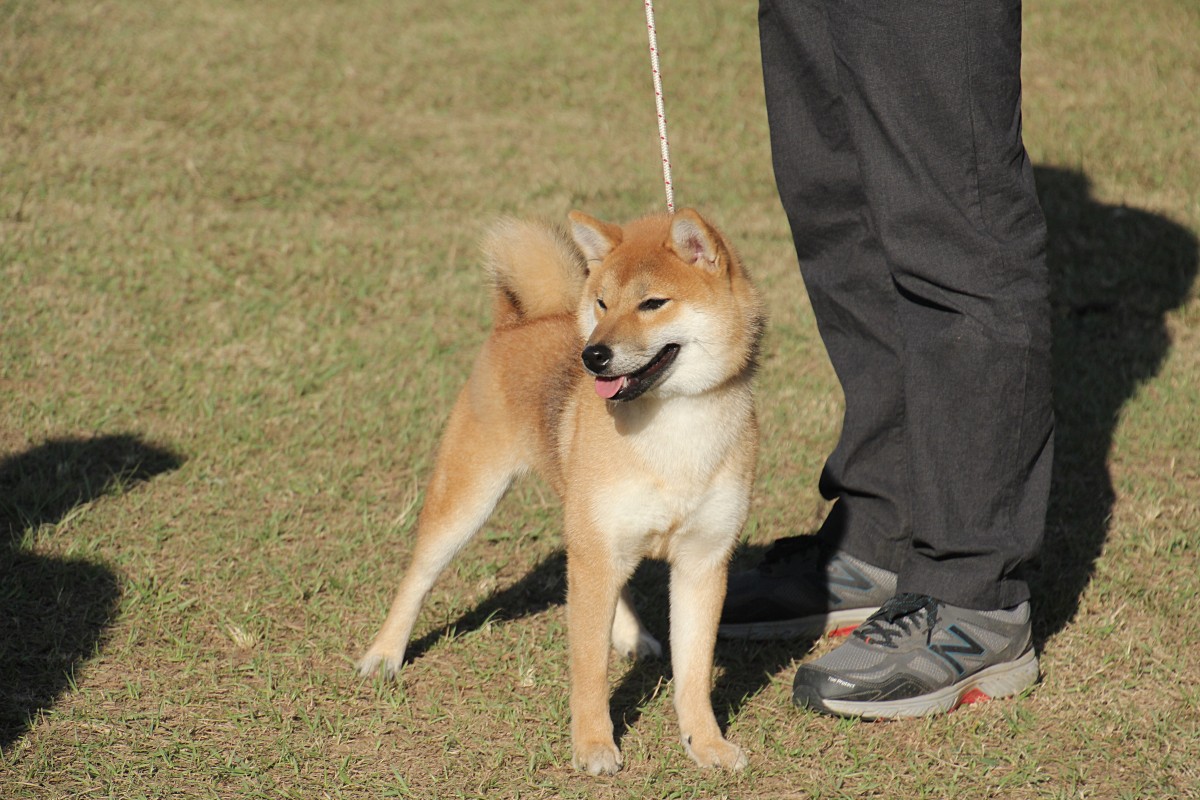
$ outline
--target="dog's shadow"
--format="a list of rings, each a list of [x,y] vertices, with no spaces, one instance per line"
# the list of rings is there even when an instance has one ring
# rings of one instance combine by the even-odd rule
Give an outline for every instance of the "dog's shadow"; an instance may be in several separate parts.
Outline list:
[[[412,641],[405,654],[405,662],[415,661],[441,642],[482,628],[488,623],[509,622],[541,613],[566,601],[566,560],[564,550],[558,549],[541,560],[518,581],[496,592],[468,611]],[[713,707],[723,729],[745,702],[759,693],[784,666],[809,651],[814,643],[812,639],[795,639],[783,642],[717,642],[716,662],[722,673],[713,696]],[[619,740],[661,692],[661,687],[672,677],[668,649],[662,658],[643,658],[632,662],[613,689],[611,703],[615,737]],[[669,587],[668,566],[660,561],[644,561],[638,568],[631,581],[637,609],[647,628],[665,646],[668,640]],[[760,559],[765,546],[744,546],[739,549],[738,563],[753,564]]]
[[[43,710],[50,708],[72,681],[75,669],[102,648],[104,635],[116,615],[120,596],[119,578],[110,567],[86,559],[51,557],[31,552],[29,537],[38,537],[41,526],[61,523],[79,508],[102,495],[124,491],[159,474],[176,469],[183,463],[182,457],[159,446],[148,444],[136,435],[121,434],[84,438],[55,439],[0,461],[0,708],[0,749],[7,749],[29,729],[32,720]]]
[[[1165,317],[1189,298],[1200,261],[1197,239],[1184,228],[1162,216],[1133,208],[1105,204],[1092,197],[1089,178],[1079,171],[1038,166],[1036,176],[1049,230],[1048,262],[1052,286],[1055,409],[1057,420],[1054,478],[1045,545],[1028,575],[1034,598],[1034,639],[1039,650],[1074,618],[1104,546],[1115,497],[1107,457],[1121,409],[1142,383],[1156,375],[1170,349]],[[718,641],[715,661],[723,669],[714,691],[714,708],[723,726],[736,717],[743,705],[762,691],[783,668],[812,649],[810,639],[779,642]],[[542,611],[562,601],[565,593],[565,559],[561,550],[539,562],[522,580],[493,596],[452,623],[415,641],[407,654],[414,659],[448,634],[479,628],[489,620],[511,620]],[[613,691],[612,712],[618,738],[636,722],[670,673],[669,660],[645,659],[630,666]],[[639,610],[652,633],[666,643],[667,569],[662,563],[646,562],[634,576],[633,584]],[[734,566],[756,563],[765,546],[741,547]]]
[[[535,615],[563,602],[565,598],[566,559],[563,549],[558,549],[541,560],[517,582],[489,596],[474,608],[461,615],[455,620],[428,632],[411,642],[405,652],[405,663],[416,660],[439,642],[480,628],[489,623],[517,620],[524,617]]]

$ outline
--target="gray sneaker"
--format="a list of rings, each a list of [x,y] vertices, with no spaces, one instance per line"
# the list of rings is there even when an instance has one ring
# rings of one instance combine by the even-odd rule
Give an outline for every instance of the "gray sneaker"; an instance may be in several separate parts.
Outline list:
[[[718,633],[721,637],[760,640],[805,637],[816,639],[827,633],[848,633],[866,619],[895,594],[897,577],[895,573],[873,566],[845,553],[828,551],[814,535],[778,539],[755,568],[730,575]]]
[[[793,699],[796,705],[832,715],[879,719],[913,717],[947,712],[964,703],[1019,694],[1038,680],[1039,668],[1031,643],[1029,603],[1001,611],[978,611],[951,606],[928,596],[902,594],[884,604],[839,647],[813,662],[800,667],[794,680]]]

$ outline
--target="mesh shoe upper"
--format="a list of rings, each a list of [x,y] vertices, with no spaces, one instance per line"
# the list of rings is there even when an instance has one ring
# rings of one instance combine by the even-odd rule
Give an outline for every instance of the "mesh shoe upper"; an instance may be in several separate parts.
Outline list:
[[[828,712],[830,702],[843,703],[853,711],[854,704],[862,704],[874,716],[886,716],[886,703],[935,695],[955,686],[965,685],[964,680],[987,669],[1019,660],[1030,648],[1029,604],[1024,603],[1011,610],[979,611],[954,607],[927,596],[904,594],[891,599],[852,633],[845,643],[819,659],[798,669],[794,687],[794,698],[798,704]]]

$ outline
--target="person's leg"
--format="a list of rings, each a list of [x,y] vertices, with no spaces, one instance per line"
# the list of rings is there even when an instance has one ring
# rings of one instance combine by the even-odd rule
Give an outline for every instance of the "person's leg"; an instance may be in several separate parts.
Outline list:
[[[853,628],[895,593],[896,571],[907,552],[910,531],[904,449],[901,332],[890,271],[872,228],[847,119],[825,12],[821,1],[761,0],[760,35],[774,168],[779,194],[790,223],[804,281],[823,340],[844,392],[845,412],[840,439],[822,471],[819,489],[834,503],[818,535],[778,539],[758,566],[731,576],[719,634],[735,638],[820,637],[824,632]]]
[[[869,0],[842,0],[827,6],[845,113],[873,228],[890,269],[903,350],[904,461],[897,467],[908,480],[912,540],[898,566],[898,591],[930,595],[956,605],[980,609],[1007,608],[1028,599],[1028,588],[1016,572],[1040,547],[1048,498],[1052,444],[1048,283],[1044,260],[1045,227],[1020,129],[1021,0],[917,0],[880,3]]]
[[[760,36],[774,170],[781,201],[789,219],[804,281],[825,346],[843,389],[845,406],[841,436],[821,475],[820,490],[825,497],[836,501],[819,534],[827,545],[880,567],[896,570],[904,559],[910,532],[904,425],[904,382],[901,326],[890,272],[870,217],[823,3],[808,1],[763,0],[760,6]]]
[[[895,572],[905,558],[910,530],[908,520],[901,334],[890,270],[871,226],[823,6],[820,1],[761,0],[760,35],[775,176],[816,320],[847,403],[840,438],[821,473],[820,492],[834,503],[817,535],[778,540],[754,569],[731,576],[721,620],[720,636],[739,638],[819,637],[826,631],[851,630],[895,593]]]
[[[867,607],[897,586],[889,570],[902,572],[899,589],[978,609],[1016,605],[1028,596],[1016,570],[1037,548],[1043,526],[1051,457],[1047,288],[1042,253],[1044,228],[1019,130],[1020,4],[1003,2],[981,7],[960,3],[831,3],[832,25],[823,0],[793,3],[762,1],[761,20],[764,71],[777,179],[822,335],[847,395],[843,435],[822,476],[822,491],[838,499],[823,529],[824,553],[770,553],[763,566],[731,578],[722,636],[806,634],[833,617],[775,621],[789,609]],[[870,572],[836,554],[839,550],[885,570]],[[820,561],[806,570],[795,561]]]
[[[911,544],[899,568],[898,593],[835,650],[798,670],[792,695],[797,704],[829,713],[877,718],[937,713],[980,695],[1003,696],[1019,693],[1038,679],[1037,660],[1030,643],[1028,589],[1017,571],[1039,546],[1044,526],[1052,453],[1048,288],[1043,257],[1045,229],[1020,131],[1020,0],[919,0],[879,3],[868,0],[841,0],[828,6],[848,119],[870,212],[894,281],[903,343],[906,470],[909,476],[912,519]]]

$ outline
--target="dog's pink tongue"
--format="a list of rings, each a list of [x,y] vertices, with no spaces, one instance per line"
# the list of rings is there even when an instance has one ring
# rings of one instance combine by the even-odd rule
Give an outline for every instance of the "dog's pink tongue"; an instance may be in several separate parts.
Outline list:
[[[609,378],[597,377],[595,383],[595,389],[598,395],[605,399],[610,399],[616,395],[624,385],[625,381],[625,377],[621,376],[616,378]]]

